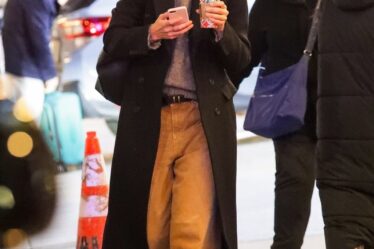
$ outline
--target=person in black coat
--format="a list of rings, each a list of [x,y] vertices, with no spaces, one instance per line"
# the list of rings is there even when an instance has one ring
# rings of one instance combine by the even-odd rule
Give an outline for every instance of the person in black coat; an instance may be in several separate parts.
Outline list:
[[[129,64],[123,86],[124,89],[112,166],[110,188],[108,215],[104,234],[103,249],[167,249],[171,248],[212,249],[237,249],[236,202],[236,133],[235,112],[232,100],[240,81],[231,81],[228,75],[240,75],[250,62],[249,44],[247,36],[248,24],[248,10],[246,0],[229,0],[213,2],[207,12],[217,25],[215,29],[200,29],[199,0],[120,0],[113,12],[111,23],[104,36],[104,51],[110,56],[118,60],[126,60]],[[169,19],[168,8],[185,6],[189,14],[189,21],[183,22]],[[160,178],[160,171],[165,172]]]
[[[374,0],[323,0],[322,15],[319,37],[319,78],[317,110],[317,131],[318,135],[317,156],[317,184],[319,189],[325,226],[325,234],[327,249],[348,249],[357,248],[374,249],[374,97]]]
[[[308,84],[308,101],[304,127],[298,131],[273,139],[276,159],[275,205],[274,224],[275,235],[271,249],[300,249],[302,244],[310,213],[311,200],[315,179],[315,148],[316,144],[315,123],[315,109],[317,76],[316,67],[316,60],[313,56],[310,65]],[[252,47],[252,61],[248,69],[247,74],[251,72],[253,68],[261,63],[265,75],[278,71],[298,62],[302,55],[305,48],[312,20],[313,10],[313,2],[301,0],[256,0],[250,13],[249,22],[249,37]]]

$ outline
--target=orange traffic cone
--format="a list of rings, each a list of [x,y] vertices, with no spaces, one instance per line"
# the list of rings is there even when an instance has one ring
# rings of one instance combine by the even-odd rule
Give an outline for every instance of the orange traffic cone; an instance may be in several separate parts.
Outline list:
[[[102,238],[107,215],[108,209],[108,196],[109,190],[105,168],[105,163],[101,151],[98,139],[96,136],[96,132],[87,132],[85,152],[85,159],[82,168],[82,187],[81,191],[80,214],[78,228],[78,236],[76,249],[102,249]]]

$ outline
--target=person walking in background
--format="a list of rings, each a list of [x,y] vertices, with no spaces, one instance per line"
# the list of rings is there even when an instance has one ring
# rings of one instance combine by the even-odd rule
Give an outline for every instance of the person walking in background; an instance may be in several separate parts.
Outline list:
[[[54,18],[57,14],[58,4],[56,0],[8,0],[4,12],[4,22],[2,34],[5,62],[6,81],[9,96],[13,99],[21,97],[25,107],[33,119],[37,122],[40,117],[43,108],[45,88],[48,91],[54,90],[57,86],[56,72],[51,52],[49,46],[51,35],[51,29]]]
[[[273,139],[276,158],[275,193],[274,234],[272,249],[301,249],[304,235],[310,215],[311,201],[315,180],[315,149],[316,143],[315,124],[316,116],[315,107],[317,84],[316,58],[312,56],[308,77],[308,101],[304,127],[293,133]],[[265,76],[297,63],[300,59],[305,48],[312,20],[313,11],[315,3],[303,0],[256,0],[249,16],[249,38],[251,45],[252,61],[247,71],[248,76],[253,68],[261,63]]]
[[[319,189],[325,226],[326,249],[374,249],[374,97],[374,0],[323,0],[321,24],[319,35],[319,73],[317,115],[318,138],[317,151],[317,185]]]
[[[109,208],[103,243],[103,249],[123,248],[150,249],[233,249],[237,249],[236,216],[236,135],[235,112],[232,98],[240,81],[232,83],[227,74],[240,75],[250,60],[247,32],[248,9],[246,0],[230,0],[213,2],[206,9],[205,14],[216,24],[216,29],[201,29],[198,11],[199,0],[120,0],[114,10],[110,25],[104,36],[104,51],[114,58],[127,60],[129,65],[124,91],[111,173]],[[186,6],[190,20],[172,19],[167,12],[170,7]]]

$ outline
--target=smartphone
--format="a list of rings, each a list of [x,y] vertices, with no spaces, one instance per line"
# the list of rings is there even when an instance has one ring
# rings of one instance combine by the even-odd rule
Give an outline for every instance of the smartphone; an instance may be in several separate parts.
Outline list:
[[[169,9],[168,8],[169,18],[171,20],[172,20],[179,17],[180,18],[182,23],[189,21],[189,17],[188,15],[187,8],[184,6],[179,6],[181,7],[177,7]]]

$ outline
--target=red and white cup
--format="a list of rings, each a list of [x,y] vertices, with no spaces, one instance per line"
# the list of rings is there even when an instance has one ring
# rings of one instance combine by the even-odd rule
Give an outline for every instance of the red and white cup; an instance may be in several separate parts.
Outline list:
[[[217,28],[217,24],[216,26],[210,19],[206,17],[206,13],[205,8],[207,6],[211,3],[220,0],[200,0],[200,27],[203,28]]]

